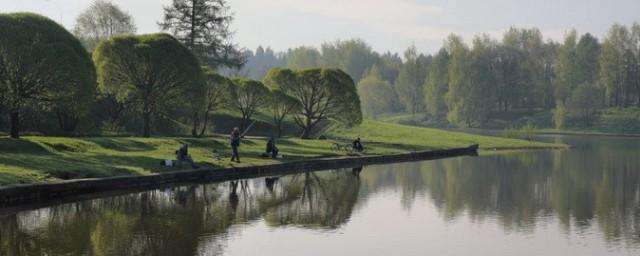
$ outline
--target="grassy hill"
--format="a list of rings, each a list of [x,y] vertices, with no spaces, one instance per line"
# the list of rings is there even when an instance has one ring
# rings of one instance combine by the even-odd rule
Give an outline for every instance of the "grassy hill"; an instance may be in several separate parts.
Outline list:
[[[333,142],[348,143],[355,137],[361,137],[367,150],[365,154],[386,154],[422,150],[464,147],[473,144],[480,144],[482,148],[516,148],[551,147],[560,145],[474,135],[440,130],[407,126],[367,120],[361,126],[349,129],[343,128],[335,128],[329,131],[327,140],[303,140],[296,138],[284,138],[278,140],[278,145],[285,159],[264,159],[259,156],[264,150],[267,137],[247,137],[240,148],[242,164],[229,162],[230,151],[226,134],[203,138],[175,137],[149,138],[127,137],[99,137],[75,138],[31,136],[18,140],[0,136],[0,184],[29,183],[67,179],[124,175],[140,175],[177,170],[177,168],[160,167],[160,161],[175,158],[174,153],[181,143],[189,143],[190,153],[199,166],[220,167],[258,165],[309,158],[341,156],[349,153],[330,149]],[[225,160],[219,161],[213,160],[213,149],[222,154]]]

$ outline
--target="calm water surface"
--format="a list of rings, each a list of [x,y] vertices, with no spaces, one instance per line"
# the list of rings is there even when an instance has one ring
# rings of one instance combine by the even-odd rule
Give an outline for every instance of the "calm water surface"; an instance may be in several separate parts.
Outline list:
[[[155,191],[97,199],[20,212],[0,212],[0,255],[640,255],[640,138],[549,136],[541,139],[568,143],[577,146],[572,150],[523,152],[422,162],[366,167],[356,176],[352,170],[337,170],[285,176],[272,182],[260,179],[159,189]]]

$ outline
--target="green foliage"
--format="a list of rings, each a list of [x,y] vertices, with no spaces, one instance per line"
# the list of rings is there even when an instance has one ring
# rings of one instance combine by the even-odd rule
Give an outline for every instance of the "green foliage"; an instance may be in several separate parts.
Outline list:
[[[287,62],[287,67],[293,69],[305,69],[316,68],[321,66],[321,53],[317,49],[310,47],[298,47],[288,53]]]
[[[114,3],[102,0],[96,0],[77,17],[73,32],[83,43],[89,51],[93,51],[99,42],[115,35],[130,35],[136,33],[136,28],[133,17],[128,13],[122,10]]]
[[[415,46],[411,46],[404,52],[405,61],[401,67],[398,78],[394,87],[401,103],[404,105],[406,110],[411,114],[415,114],[424,110],[425,106],[423,92],[424,82],[427,74],[427,70],[430,60],[423,55],[419,54]]]
[[[371,67],[377,60],[377,57],[367,43],[360,39],[351,39],[353,40],[337,41],[333,43],[323,43],[321,47],[322,55],[322,66],[327,67],[331,67],[341,69],[350,75],[354,81],[359,81],[363,78],[365,71]]]
[[[60,122],[63,129],[73,131],[79,117],[87,113],[92,102],[95,89],[95,70],[87,53],[78,40],[61,26],[49,19],[35,14],[27,13],[15,13],[11,14],[0,14],[0,61],[0,93],[1,105],[9,112],[11,121],[10,133],[12,137],[19,138],[21,114],[26,106],[41,110],[50,109],[58,113],[61,118],[65,116],[67,122]]]
[[[94,52],[93,57],[98,73],[98,79],[101,91],[108,94],[114,95],[118,102],[134,102],[143,115],[143,136],[148,137],[151,133],[152,115],[157,114],[160,109],[174,110],[180,114],[192,113],[194,109],[200,109],[204,101],[204,85],[202,71],[198,61],[191,52],[170,35],[164,34],[151,34],[136,36],[122,36],[114,37],[100,43]]]
[[[389,82],[382,80],[380,72],[375,65],[364,78],[358,83],[357,88],[359,97],[360,97],[363,114],[368,117],[375,118],[381,114],[393,112],[396,107],[399,103],[392,86]]]
[[[558,102],[555,109],[553,113],[553,117],[555,126],[556,129],[560,129],[565,128],[568,114],[568,111],[563,102]]]
[[[526,124],[526,125],[519,128],[508,128],[503,131],[503,136],[506,138],[517,139],[521,139],[531,141],[533,141],[536,134],[537,130],[536,126],[531,122],[530,122]]]
[[[268,105],[270,98],[270,91],[264,86],[262,82],[243,78],[232,78],[230,84],[227,88],[226,101],[227,107],[240,112],[242,116],[241,122],[238,127],[243,131],[249,123],[251,117],[255,114],[257,110]]]
[[[276,135],[281,138],[283,134],[282,125],[285,118],[290,115],[295,115],[301,112],[302,108],[302,105],[300,101],[294,97],[291,96],[284,93],[278,89],[272,89],[269,102],[270,109],[272,113],[274,125],[276,129]]]
[[[217,110],[224,105],[226,90],[233,84],[230,80],[223,76],[218,74],[205,65],[202,69],[204,75],[205,97],[205,102],[202,109],[194,109],[193,118],[192,136],[197,137],[202,137],[206,132],[210,116],[214,110]],[[198,133],[198,127],[201,125],[200,131]]]
[[[628,107],[634,103],[640,105],[640,74],[639,68],[640,64],[640,40],[640,26],[636,23],[630,29],[619,24],[614,24],[610,29],[602,45],[602,53],[600,56],[600,84],[605,88],[606,101],[609,106],[620,107]]]
[[[612,133],[633,134],[640,134],[640,108],[636,107],[629,108],[610,108],[599,111],[597,119],[595,122],[595,130]]]
[[[302,138],[310,138],[314,129],[322,122],[327,121],[335,121],[350,126],[359,125],[362,121],[362,114],[360,106],[360,100],[354,83],[350,76],[344,72],[338,69],[309,69],[296,71],[288,69],[273,68],[269,73],[265,79],[265,83],[272,89],[278,89],[287,94],[294,97],[300,101],[302,105],[302,111],[293,118],[302,129]]]
[[[237,68],[242,66],[246,61],[237,46],[231,43],[233,33],[229,30],[229,26],[233,18],[226,0],[172,0],[171,4],[164,7],[164,20],[159,23],[162,30],[169,31],[181,42],[185,45],[203,62],[215,69],[221,67]]]
[[[603,100],[601,89],[594,85],[587,83],[583,83],[576,88],[573,92],[569,100],[568,106],[571,112],[579,116],[583,121],[586,126],[589,126],[593,120],[594,116],[596,112],[600,107]]]
[[[451,54],[451,59],[448,70],[449,82],[449,89],[446,95],[446,102],[449,110],[447,118],[450,122],[455,123],[464,124],[471,128],[473,122],[472,115],[470,112],[472,108],[467,100],[469,96],[471,85],[471,77],[468,75],[471,71],[471,55],[469,50],[461,38],[453,35],[449,36],[449,47]]]
[[[448,66],[450,55],[443,47],[434,58],[430,66],[424,87],[425,93],[425,100],[427,111],[432,117],[437,117],[442,116],[443,112],[446,116],[447,111],[445,101],[445,96],[448,90]]]

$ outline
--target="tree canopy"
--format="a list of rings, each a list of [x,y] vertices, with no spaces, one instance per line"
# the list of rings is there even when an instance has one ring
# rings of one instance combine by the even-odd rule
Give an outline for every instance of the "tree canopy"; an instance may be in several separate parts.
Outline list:
[[[70,33],[54,21],[39,15],[28,13],[13,13],[11,14],[0,14],[0,56],[0,102],[8,111],[11,122],[10,135],[15,138],[19,138],[21,114],[26,105],[57,108],[68,113],[80,114],[87,111],[95,91],[95,71],[88,54],[80,42]]]
[[[285,93],[298,99],[302,105],[302,111],[294,117],[295,122],[302,128],[301,138],[311,138],[315,128],[323,121],[336,121],[345,125],[350,126],[356,125],[362,123],[362,114],[360,106],[360,100],[354,83],[350,76],[341,70],[324,68],[318,69],[293,70],[289,69],[274,68],[270,71],[265,79],[265,83],[271,88],[280,90]]]
[[[157,114],[158,107],[169,104],[174,104],[171,108],[200,107],[204,100],[204,87],[202,71],[198,61],[194,55],[178,41],[170,35],[164,34],[148,34],[136,36],[121,36],[113,37],[99,44],[94,52],[93,57],[97,69],[100,88],[104,92],[115,95],[118,101],[124,102],[130,99],[134,101],[141,110],[143,117],[143,136],[149,137],[151,133],[151,119],[153,114]]]
[[[76,23],[74,27],[73,32],[85,45],[89,50],[93,50],[99,42],[115,35],[136,34],[136,27],[133,17],[128,13],[122,10],[114,3],[102,0],[96,0],[76,18]]]
[[[169,31],[179,40],[183,43],[203,62],[215,69],[219,67],[239,68],[246,62],[240,50],[231,41],[233,33],[229,30],[229,26],[233,19],[226,0],[172,0],[171,4],[164,7],[164,20],[158,23],[162,30]]]
[[[259,109],[266,106],[269,102],[270,98],[270,91],[259,81],[242,78],[232,78],[230,86],[227,87],[227,93],[226,98],[228,107],[241,113],[242,117],[240,125],[241,131],[244,131],[252,117],[256,112]]]

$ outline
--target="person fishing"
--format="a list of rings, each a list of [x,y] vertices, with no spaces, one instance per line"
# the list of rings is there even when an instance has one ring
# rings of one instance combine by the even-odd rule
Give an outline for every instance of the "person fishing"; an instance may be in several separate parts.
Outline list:
[[[230,143],[232,150],[232,154],[231,161],[235,161],[234,160],[238,163],[240,163],[239,153],[238,152],[238,148],[240,145],[241,134],[239,129],[238,127],[234,127],[230,135]]]
[[[276,145],[275,140],[274,138],[270,138],[267,143],[266,148],[266,152],[268,158],[269,154],[270,154],[272,158],[277,158],[279,150]]]
[[[176,151],[176,156],[178,163],[182,164],[180,163],[184,162],[189,163],[193,169],[197,169],[198,167],[194,162],[188,152],[188,146],[185,142],[185,144],[182,144],[180,148]]]
[[[364,148],[359,137],[353,142],[353,143],[352,147],[354,151],[359,152],[363,152],[364,150]]]

